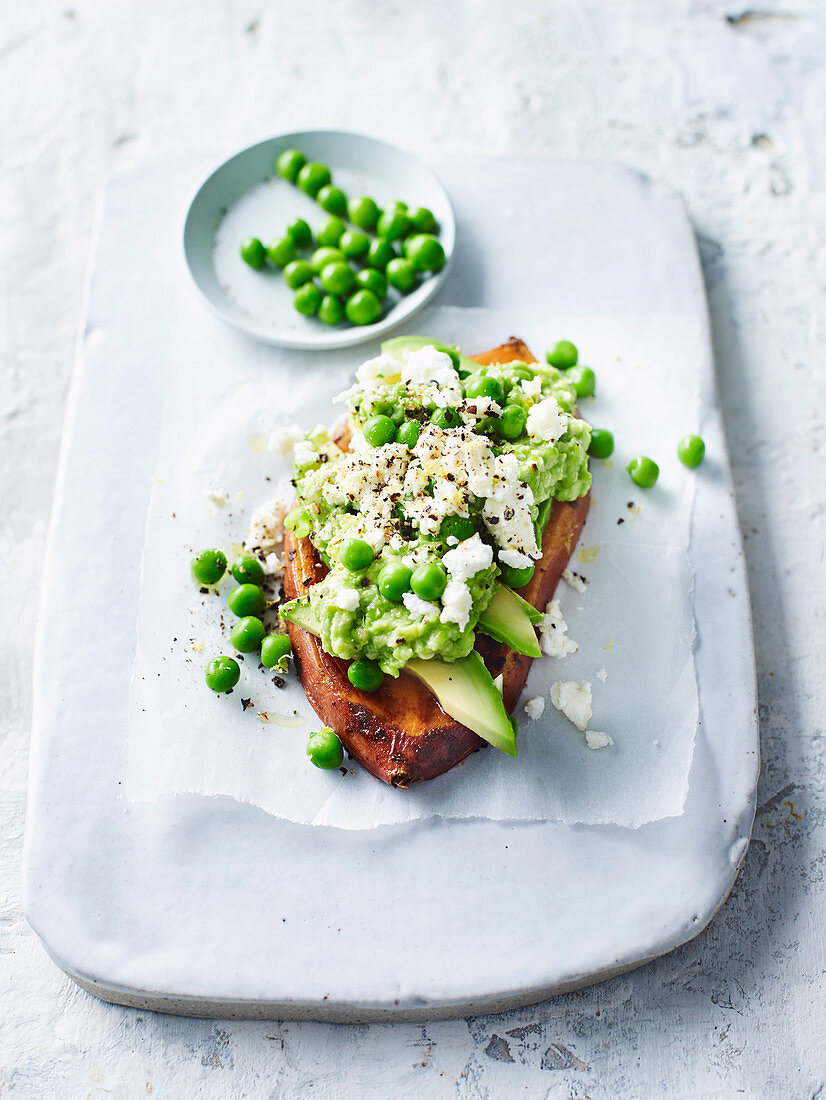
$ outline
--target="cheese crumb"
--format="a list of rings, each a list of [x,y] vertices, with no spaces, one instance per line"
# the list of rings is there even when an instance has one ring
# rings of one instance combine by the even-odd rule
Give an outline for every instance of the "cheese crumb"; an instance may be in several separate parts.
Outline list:
[[[244,544],[245,549],[264,557],[279,550],[283,543],[284,533],[284,519],[288,510],[283,502],[275,498],[254,511],[250,519],[249,528]]]
[[[304,436],[303,430],[295,424],[277,427],[271,432],[268,442],[268,450],[273,453],[285,456],[289,455],[295,446]]]
[[[536,720],[540,718],[544,711],[545,707],[545,701],[543,696],[538,696],[528,700],[525,704],[524,709],[528,717],[532,720]]]
[[[563,617],[558,599],[553,599],[548,603],[543,619],[538,625],[541,637],[542,650],[548,655],[558,658],[562,658],[577,651],[579,647],[574,640],[567,637],[567,625]]]
[[[555,708],[563,713],[580,731],[584,732],[592,716],[592,702],[591,683],[586,681],[580,684],[570,680],[560,680],[553,684],[550,693],[551,701]]]
[[[608,675],[606,669],[602,668],[595,673],[596,678],[603,683],[607,681]]]
[[[223,508],[227,506],[229,502],[229,494],[226,490],[220,489],[213,489],[206,494],[209,501],[219,508]]]
[[[586,744],[589,749],[596,750],[613,745],[613,740],[611,736],[604,732],[592,730],[585,730],[585,740]]]
[[[419,597],[412,592],[405,592],[402,597],[402,601],[405,607],[412,617],[419,619],[431,619],[439,615],[439,608],[433,603],[425,600]]]
[[[565,414],[561,412],[555,397],[549,396],[531,407],[528,413],[526,426],[529,436],[548,442],[552,442],[560,438],[564,433],[567,427],[567,420]]]
[[[353,611],[357,609],[359,605],[359,592],[354,588],[344,585],[342,585],[332,590],[331,601],[335,607],[345,611]]]
[[[567,566],[563,571],[562,576],[566,583],[572,588],[578,592],[583,593],[586,589],[588,581],[584,576],[571,570]]]

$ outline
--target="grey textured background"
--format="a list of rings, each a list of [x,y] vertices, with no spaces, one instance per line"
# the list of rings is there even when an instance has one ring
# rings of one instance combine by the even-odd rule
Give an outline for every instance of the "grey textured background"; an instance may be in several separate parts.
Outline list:
[[[826,5],[820,0],[745,2],[624,0],[546,3],[238,2],[49,3],[5,4],[0,13],[0,382],[0,799],[0,1097],[458,1097],[813,1097],[826,1095],[824,972],[824,613],[826,247]],[[102,186],[113,172],[159,156],[187,152],[225,153],[267,134],[306,125],[360,128],[427,154],[473,152],[617,159],[662,179],[685,194],[700,239],[754,609],[764,761],[754,839],[733,896],[705,934],[666,958],[613,982],[505,1016],[433,1024],[359,1027],[194,1021],[105,1006],[72,986],[50,963],[21,916],[19,877],[31,704],[31,655],[37,592],[63,412]]]

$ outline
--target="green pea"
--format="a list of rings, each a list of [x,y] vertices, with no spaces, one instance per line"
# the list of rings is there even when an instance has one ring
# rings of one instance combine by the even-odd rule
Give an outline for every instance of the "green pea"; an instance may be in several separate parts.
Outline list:
[[[306,316],[313,316],[318,310],[322,300],[322,294],[318,287],[312,282],[307,282],[297,289],[294,296],[294,305],[297,311]]]
[[[306,748],[306,754],[311,763],[316,767],[321,769],[330,770],[340,767],[344,757],[342,744],[338,736],[331,729],[325,728],[309,736]]]
[[[428,272],[437,272],[444,266],[446,257],[443,246],[437,238],[430,234],[417,234],[407,238],[404,244],[404,254],[413,263],[417,270]]]
[[[387,281],[402,293],[410,292],[416,281],[417,271],[412,261],[402,258],[397,258],[389,261],[386,268]]]
[[[296,255],[296,246],[291,237],[287,236],[282,238],[273,240],[267,247],[267,255],[270,261],[276,266],[283,267],[295,259]]]
[[[502,418],[498,416],[488,415],[478,419],[475,424],[475,430],[478,434],[482,434],[494,439],[498,439],[502,434]]]
[[[378,577],[378,588],[381,595],[391,603],[401,603],[403,595],[410,590],[410,582],[412,574],[412,570],[400,562],[391,562],[384,567]]]
[[[521,406],[508,404],[503,409],[499,424],[499,429],[503,437],[511,441],[519,439],[525,430],[527,419],[527,413]]]
[[[294,242],[297,247],[309,247],[313,240],[312,231],[307,221],[301,218],[294,218],[288,225],[286,230],[287,234]]]
[[[328,294],[323,297],[319,307],[318,314],[319,318],[323,323],[331,326],[340,323],[344,317],[344,306],[340,299],[334,295]]]
[[[321,284],[329,294],[336,294],[347,295],[356,285],[355,274],[350,266],[345,262],[334,261],[324,266],[320,274]]]
[[[596,386],[596,377],[594,372],[591,368],[578,365],[571,368],[567,371],[565,376],[573,385],[577,398],[584,398],[594,395]]]
[[[346,258],[340,250],[332,247],[323,246],[315,250],[312,254],[309,261],[310,265],[318,275],[327,264],[334,262],[345,262]]]
[[[351,538],[343,541],[339,555],[339,560],[344,567],[351,572],[357,572],[367,568],[372,563],[374,556],[373,548],[364,540],[357,538]]]
[[[342,235],[338,243],[339,247],[346,257],[357,257],[363,255],[369,248],[370,240],[367,235],[359,230],[346,230]]]
[[[705,444],[701,437],[694,435],[686,435],[678,442],[677,452],[679,460],[687,467],[691,469],[698,467],[703,461],[705,453]]]
[[[255,269],[259,269],[264,265],[266,258],[266,250],[260,239],[256,237],[248,237],[241,241],[240,250],[240,254],[243,260],[251,267]]]
[[[293,260],[284,267],[283,274],[286,283],[292,289],[296,289],[313,279],[314,272],[308,263],[302,260]]]
[[[435,409],[430,418],[431,423],[443,429],[453,428],[457,426],[461,423],[461,418],[457,409],[449,406]]]
[[[313,517],[306,509],[300,508],[296,508],[286,515],[284,522],[284,526],[289,530],[298,538],[306,538],[311,532],[313,525]]]
[[[228,604],[231,611],[240,618],[261,615],[266,608],[266,598],[261,587],[250,583],[240,584],[228,594]]]
[[[612,433],[606,429],[592,428],[591,433],[591,439],[588,451],[590,455],[598,459],[606,459],[614,452],[614,438]]]
[[[238,584],[245,584],[262,585],[264,578],[264,571],[261,562],[254,556],[250,554],[242,554],[232,563],[231,574]]]
[[[415,446],[418,440],[421,429],[421,425],[416,420],[405,420],[399,427],[396,433],[396,442],[403,444],[412,450]]]
[[[659,474],[659,467],[654,461],[645,456],[639,456],[631,460],[627,468],[632,481],[641,488],[651,488],[656,484]]]
[[[331,182],[331,173],[327,167],[317,162],[307,162],[300,169],[297,176],[297,183],[300,189],[314,199],[320,190],[320,189]]]
[[[255,616],[246,616],[238,620],[231,629],[230,639],[234,647],[241,652],[246,653],[258,650],[264,637],[265,629],[261,619]]]
[[[371,446],[380,447],[394,440],[396,435],[396,427],[392,419],[388,415],[380,414],[371,417],[364,423],[363,430],[364,437]]]
[[[395,200],[392,204],[392,206],[406,212],[408,211],[408,204],[401,200]]]
[[[226,556],[222,551],[215,549],[207,549],[192,557],[190,565],[193,578],[199,585],[213,585],[219,582],[224,574],[227,564]]]
[[[382,299],[387,295],[387,282],[385,277],[380,270],[371,267],[367,267],[360,270],[356,273],[356,281],[359,286],[372,292],[377,298]]]
[[[379,237],[392,241],[402,238],[410,231],[410,221],[405,211],[397,206],[386,208],[380,215],[376,227],[376,231]]]
[[[561,340],[546,351],[546,359],[549,364],[560,369],[566,370],[576,365],[578,361],[578,349],[573,343],[567,340]]]
[[[377,662],[360,657],[349,665],[347,674],[351,684],[359,690],[366,692],[373,692],[379,688],[384,678],[384,674]]]
[[[444,541],[451,537],[455,538],[459,542],[465,541],[473,536],[475,532],[475,525],[472,519],[454,514],[446,517],[441,523],[439,532],[440,538]]]
[[[332,214],[339,216],[346,216],[347,212],[347,200],[343,191],[331,183],[320,188],[316,196],[316,200],[323,209]]]
[[[264,638],[261,647],[261,663],[267,668],[279,667],[283,671],[287,671],[287,660],[291,651],[291,644],[288,636],[281,634],[272,634]]]
[[[427,601],[435,601],[443,595],[447,584],[447,575],[444,566],[438,563],[427,563],[416,567],[413,571],[411,577],[411,587],[414,594]]]
[[[349,221],[360,229],[367,230],[372,230],[376,224],[379,214],[379,208],[373,199],[367,196],[357,196],[350,199],[347,204]]]
[[[527,585],[534,576],[535,566],[530,566],[518,568],[502,564],[500,567],[502,581],[511,588],[518,589]]]
[[[466,380],[464,387],[465,397],[470,398],[484,396],[489,397],[499,405],[504,399],[504,390],[500,381],[494,377],[486,376],[478,376]]]
[[[240,666],[234,659],[226,656],[220,656],[210,660],[205,669],[205,680],[209,688],[216,692],[227,692],[232,690],[238,682],[240,677]]]
[[[366,262],[369,266],[383,270],[387,267],[388,263],[398,256],[389,241],[382,238],[375,238],[370,244],[366,257]]]
[[[282,177],[292,183],[295,183],[300,171],[306,162],[306,158],[303,153],[296,149],[286,149],[277,158],[275,164],[276,172]]]
[[[316,232],[317,239],[320,245],[335,248],[338,246],[342,236],[346,230],[346,224],[342,219],[334,215],[330,217],[326,223]]]
[[[417,207],[408,210],[408,216],[414,229],[420,233],[430,234],[434,234],[438,233],[439,229],[438,223],[431,210],[425,207]]]
[[[370,325],[378,319],[382,311],[381,301],[370,289],[359,289],[347,301],[345,308],[346,316],[351,323],[357,325]]]

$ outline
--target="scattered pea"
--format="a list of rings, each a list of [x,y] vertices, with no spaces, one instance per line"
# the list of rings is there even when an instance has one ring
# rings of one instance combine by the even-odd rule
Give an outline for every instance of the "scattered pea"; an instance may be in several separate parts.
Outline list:
[[[402,238],[410,231],[410,221],[404,210],[399,205],[385,209],[380,215],[376,227],[376,231],[379,237],[392,241]]]
[[[431,423],[441,428],[446,429],[455,427],[459,425],[461,421],[460,415],[457,409],[453,407],[447,406],[435,409],[430,418]]]
[[[322,285],[329,294],[347,295],[356,285],[355,275],[352,269],[346,262],[335,261],[323,266],[320,275]]]
[[[399,427],[396,433],[396,442],[406,446],[412,450],[417,443],[421,428],[421,426],[416,420],[405,420]]]
[[[594,395],[596,386],[596,376],[594,372],[591,368],[578,365],[567,370],[565,377],[571,382],[574,387],[577,398],[584,398]]]
[[[291,649],[289,637],[283,634],[271,634],[264,638],[261,645],[261,663],[267,668],[277,667],[283,671],[287,671],[287,662]]]
[[[389,261],[386,268],[386,275],[389,283],[401,292],[406,293],[410,291],[416,282],[417,272],[416,268],[411,260],[403,258],[396,258]]]
[[[352,662],[348,668],[348,678],[353,686],[364,692],[373,692],[379,688],[385,676],[377,662],[364,658],[358,658]]]
[[[377,584],[380,593],[387,601],[401,604],[403,595],[410,590],[410,582],[412,574],[412,570],[400,562],[391,562],[384,567],[379,575]]]
[[[340,298],[331,294],[327,294],[322,298],[318,312],[319,319],[325,324],[330,325],[335,325],[341,322],[344,317],[344,306]]]
[[[459,542],[465,541],[473,536],[475,532],[475,525],[472,519],[453,514],[445,517],[440,526],[440,538],[444,541],[451,537],[455,538]]]
[[[394,440],[396,435],[396,427],[392,419],[388,415],[380,414],[371,417],[364,423],[363,430],[364,437],[371,446],[380,447]]]
[[[566,370],[576,365],[578,361],[578,349],[573,343],[567,340],[562,340],[546,351],[546,359],[549,364],[560,369]]]
[[[330,183],[320,188],[316,196],[316,200],[321,207],[331,214],[344,217],[347,213],[347,200],[343,191]]]
[[[238,683],[240,676],[240,666],[234,659],[226,656],[220,656],[210,660],[205,669],[205,681],[211,690],[221,693],[230,691]]]
[[[309,261],[310,265],[318,275],[327,264],[334,262],[345,262],[346,258],[340,250],[332,247],[322,246],[314,251],[311,256]]]
[[[653,487],[656,483],[659,475],[659,467],[654,461],[645,456],[639,456],[631,460],[627,468],[630,476],[633,482],[640,487],[645,489]]]
[[[241,242],[240,249],[240,254],[243,260],[251,267],[255,269],[259,269],[264,265],[266,258],[266,250],[260,239],[256,237],[247,237]]]
[[[275,265],[281,267],[285,266],[296,258],[296,247],[295,243],[291,237],[287,236],[282,238],[273,240],[267,247],[267,255],[270,261]]]
[[[535,566],[530,566],[518,568],[502,564],[500,568],[502,581],[511,588],[518,589],[526,586],[533,577],[535,570]]]
[[[705,453],[705,444],[701,437],[694,435],[686,435],[678,442],[677,452],[679,460],[688,468],[693,469],[699,466],[703,461]]]
[[[518,405],[508,404],[503,408],[499,423],[499,430],[502,436],[511,441],[519,439],[525,430],[527,419],[527,414],[524,408]]]
[[[306,316],[311,316],[317,312],[323,297],[321,292],[317,286],[312,282],[307,282],[297,289],[294,296],[294,305],[297,311]]]
[[[327,167],[317,162],[307,162],[300,169],[297,175],[297,183],[300,189],[314,199],[320,190],[320,189],[331,182],[331,173]]]
[[[306,754],[311,763],[316,767],[321,769],[330,770],[340,767],[344,759],[343,747],[339,737],[331,730],[327,728],[323,729],[310,735],[306,748]]]
[[[376,224],[379,214],[379,208],[373,199],[367,196],[357,196],[350,199],[347,204],[349,221],[360,229],[367,230],[372,230]]]
[[[190,564],[193,578],[198,584],[210,586],[218,583],[224,574],[227,564],[226,556],[222,551],[215,549],[206,549],[193,557]]]
[[[246,653],[258,650],[264,638],[265,628],[260,618],[251,615],[239,619],[233,626],[230,633],[230,639],[234,647],[241,652]]]
[[[489,375],[467,379],[464,386],[465,396],[470,399],[483,396],[489,397],[498,404],[504,400],[504,388],[499,380]]]
[[[240,618],[261,615],[266,608],[266,598],[261,587],[251,583],[244,583],[232,590],[228,596],[228,604],[231,611]]]
[[[383,270],[387,267],[388,263],[398,256],[390,242],[382,238],[377,238],[371,241],[366,257],[366,262],[369,266]]]
[[[311,266],[305,260],[294,260],[284,266],[283,275],[286,283],[291,289],[295,289],[313,280],[314,272]]]
[[[289,530],[298,538],[305,538],[309,535],[313,525],[313,519],[310,513],[306,509],[300,508],[296,508],[286,515],[284,522],[284,526]]]
[[[408,216],[413,227],[420,233],[433,234],[438,233],[439,227],[435,217],[429,209],[424,207],[418,207],[407,210]]]
[[[306,158],[303,153],[296,149],[286,149],[277,158],[275,164],[276,172],[283,178],[295,184],[300,171],[306,162]]]
[[[378,299],[383,299],[387,293],[387,281],[382,272],[375,268],[367,267],[356,272],[356,281],[359,286],[370,291],[375,294]]]
[[[408,237],[403,246],[405,256],[412,261],[418,271],[438,272],[445,265],[445,252],[441,243],[434,235],[422,233]]]
[[[348,320],[355,325],[368,325],[373,323],[381,316],[382,308],[380,300],[370,289],[359,289],[346,301],[345,312]]]
[[[261,562],[254,556],[250,554],[242,554],[232,563],[231,574],[238,584],[247,584],[262,585],[264,578],[264,571]]]
[[[302,218],[294,218],[288,225],[286,230],[287,234],[294,242],[297,247],[308,247],[312,245],[313,240],[312,231],[307,221]]]
[[[614,452],[614,438],[612,433],[606,429],[592,428],[591,435],[591,440],[588,451],[590,455],[598,459],[606,459]]]
[[[346,230],[346,224],[340,217],[333,215],[328,220],[317,232],[316,236],[320,245],[334,248],[338,247],[340,241],[342,236]]]
[[[425,600],[434,601],[440,598],[444,593],[447,583],[447,575],[444,566],[438,563],[427,563],[417,566],[413,571],[411,577],[411,587],[414,594]]]
[[[374,552],[370,544],[360,538],[351,538],[343,541],[339,555],[339,560],[344,567],[351,572],[357,572],[367,568],[373,562]]]
[[[369,249],[370,239],[366,234],[359,230],[345,230],[337,244],[346,257],[357,257],[363,255]]]

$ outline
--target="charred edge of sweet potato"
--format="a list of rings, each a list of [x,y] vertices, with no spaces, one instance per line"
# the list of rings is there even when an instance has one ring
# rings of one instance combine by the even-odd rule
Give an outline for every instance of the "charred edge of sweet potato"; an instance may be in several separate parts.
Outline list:
[[[401,787],[442,774],[487,743],[446,714],[425,686],[403,672],[396,681],[387,678],[377,693],[367,694],[354,689],[346,675],[347,662],[325,653],[318,639],[293,624],[288,625],[296,667],[310,702],[321,719],[339,735],[347,751],[374,776],[392,786]],[[585,522],[589,503],[588,495],[571,503],[555,501],[542,540],[543,556],[530,583],[520,594],[537,608],[543,608],[552,596]],[[503,675],[503,701],[509,714],[517,703],[533,660],[480,634],[475,644],[492,676]],[[306,593],[309,587],[323,578],[327,570],[309,539],[296,539],[288,532],[285,538],[284,594],[293,599]],[[511,336],[507,342],[473,359],[481,365],[519,361],[533,363],[537,361],[521,339]],[[343,450],[349,446],[350,430],[343,426],[332,439]],[[405,722],[422,728],[416,733],[402,727]]]

